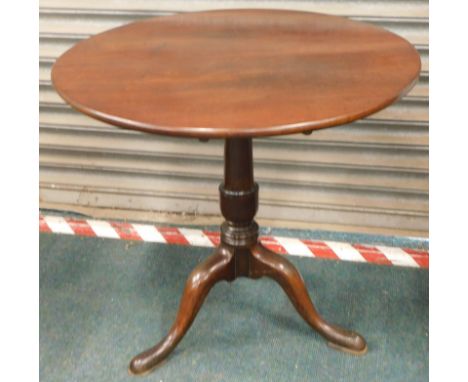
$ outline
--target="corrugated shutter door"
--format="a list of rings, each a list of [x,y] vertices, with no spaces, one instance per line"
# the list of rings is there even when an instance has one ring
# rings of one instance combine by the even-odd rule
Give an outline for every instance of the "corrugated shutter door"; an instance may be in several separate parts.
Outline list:
[[[422,74],[419,82],[411,92],[396,104],[364,120],[348,125],[315,132],[310,136],[296,135],[254,140],[255,176],[261,187],[259,219],[274,224],[329,228],[399,234],[428,235],[428,1],[369,0],[301,1],[218,1],[87,0],[40,0],[40,197],[42,206],[64,206],[70,210],[82,208],[112,209],[124,217],[128,210],[141,211],[177,212],[192,215],[219,215],[217,186],[222,178],[222,141],[214,140],[204,143],[195,140],[154,136],[114,128],[75,112],[60,99],[51,86],[50,69],[56,58],[76,42],[93,34],[142,18],[167,15],[179,12],[226,8],[281,8],[337,14],[379,25],[405,37],[415,45],[422,57]]]

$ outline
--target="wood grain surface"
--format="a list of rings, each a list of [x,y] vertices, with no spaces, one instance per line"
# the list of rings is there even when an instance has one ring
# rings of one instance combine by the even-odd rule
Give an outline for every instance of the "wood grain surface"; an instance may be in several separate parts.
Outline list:
[[[52,71],[52,81],[59,94],[76,109],[95,118],[121,127],[161,134],[204,138],[251,137],[289,134],[342,124],[367,116],[387,106],[409,91],[416,81],[420,70],[420,58],[413,46],[401,37],[377,27],[339,17],[314,13],[276,10],[225,10],[179,14],[174,16],[158,17],[130,24],[96,35],[77,44],[57,60]]]

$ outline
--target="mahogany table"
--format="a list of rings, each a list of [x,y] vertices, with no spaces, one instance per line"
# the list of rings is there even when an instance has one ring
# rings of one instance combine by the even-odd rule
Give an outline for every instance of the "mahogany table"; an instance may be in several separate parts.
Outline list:
[[[167,336],[154,347],[134,357],[129,366],[130,373],[142,374],[151,370],[169,355],[188,330],[210,289],[219,281],[231,281],[241,276],[255,278],[270,277],[280,284],[303,319],[335,348],[355,354],[363,354],[368,350],[364,338],[358,334],[328,323],[319,315],[310,298],[301,275],[287,259],[265,248],[258,240],[258,227],[254,219],[258,204],[258,187],[253,178],[252,137],[307,133],[313,130],[350,122],[375,112],[394,102],[414,85],[420,70],[420,58],[413,46],[401,37],[374,26],[338,17],[314,13],[273,10],[225,10],[183,14],[140,21],[99,34],[77,44],[58,59],[52,70],[53,84],[60,95],[77,110],[90,116],[117,126],[152,133],[203,139],[225,138],[224,182],[219,186],[221,211],[226,220],[221,226],[221,243],[211,256],[195,268],[188,278],[175,321]]]

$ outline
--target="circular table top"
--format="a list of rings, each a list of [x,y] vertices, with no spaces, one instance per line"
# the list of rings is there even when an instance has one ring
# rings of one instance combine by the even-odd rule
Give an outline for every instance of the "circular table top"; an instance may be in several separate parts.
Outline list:
[[[121,127],[161,134],[205,138],[270,136],[294,133],[342,124],[367,116],[389,105],[407,92],[417,80],[420,69],[420,56],[410,43],[398,36],[375,26],[338,17],[314,13],[276,10],[225,10],[179,14],[174,16],[157,17],[116,28],[94,36],[79,43],[62,55],[53,66],[52,81],[59,94],[76,109],[95,118]]]

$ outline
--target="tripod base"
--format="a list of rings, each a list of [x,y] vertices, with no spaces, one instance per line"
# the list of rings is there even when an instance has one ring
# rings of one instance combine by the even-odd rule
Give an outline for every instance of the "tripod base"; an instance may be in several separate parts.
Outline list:
[[[310,298],[301,275],[293,265],[284,257],[269,250],[258,242],[250,247],[236,247],[223,243],[217,248],[212,255],[194,269],[187,280],[176,319],[168,334],[156,345],[133,358],[129,367],[130,373],[139,375],[148,373],[165,359],[178,344],[190,327],[211,288],[219,281],[232,281],[239,277],[249,277],[255,279],[265,276],[271,278],[280,284],[298,312],[308,324],[327,340],[332,347],[357,355],[365,354],[367,350],[367,345],[363,337],[356,333],[328,323],[317,312]]]
[[[258,226],[254,219],[258,206],[258,184],[254,182],[253,169],[252,140],[248,138],[229,138],[225,142],[224,182],[219,186],[221,211],[226,220],[221,226],[221,244],[212,255],[194,269],[187,280],[176,319],[167,336],[152,348],[138,355],[131,361],[129,369],[132,374],[145,374],[164,360],[176,346],[190,327],[210,289],[219,281],[232,281],[239,277],[248,277],[256,279],[264,276],[269,277],[278,282],[304,320],[334,347],[355,354],[363,354],[368,350],[365,340],[358,334],[328,323],[320,317],[309,296],[302,277],[293,265],[285,258],[265,248],[258,242]]]

